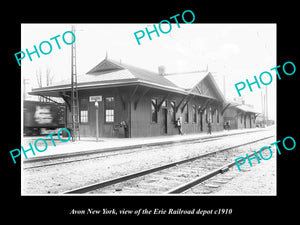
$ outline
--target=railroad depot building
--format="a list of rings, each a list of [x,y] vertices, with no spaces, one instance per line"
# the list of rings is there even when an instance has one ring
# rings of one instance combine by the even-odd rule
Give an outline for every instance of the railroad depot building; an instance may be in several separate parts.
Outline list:
[[[99,106],[98,117],[99,137],[140,137],[166,135],[174,135],[179,133],[175,123],[177,118],[182,117],[182,127],[183,133],[199,133],[208,131],[208,122],[211,121],[213,131],[223,130],[225,121],[230,121],[230,129],[250,128],[255,127],[255,117],[258,115],[250,109],[236,104],[227,102],[222,94],[210,72],[206,71],[201,71],[171,74],[165,74],[163,67],[160,67],[158,73],[152,72],[106,58],[85,74],[77,77],[77,85],[79,104],[80,136],[96,136],[96,108],[95,104],[92,100],[96,98]],[[71,128],[71,116],[70,111],[71,97],[71,81],[69,79],[50,86],[32,89],[29,94],[51,97],[62,97],[68,107],[67,113],[66,127]],[[119,125],[124,120],[128,126],[126,130]]]

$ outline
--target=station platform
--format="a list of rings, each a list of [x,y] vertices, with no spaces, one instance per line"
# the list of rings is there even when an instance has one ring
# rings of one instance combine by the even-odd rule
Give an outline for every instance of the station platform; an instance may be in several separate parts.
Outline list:
[[[100,137],[97,143],[95,137],[81,137],[79,141],[72,142],[72,140],[64,143],[60,141],[57,136],[53,136],[56,144],[54,147],[50,137],[42,137],[46,140],[48,144],[48,148],[43,152],[35,151],[35,155],[30,151],[26,152],[27,156],[26,160],[24,154],[21,154],[23,162],[30,161],[67,157],[91,154],[96,153],[114,151],[137,148],[170,144],[174,144],[180,142],[185,142],[199,140],[203,140],[211,138],[216,138],[230,135],[257,132],[265,130],[269,130],[274,129],[274,126],[264,128],[254,128],[248,129],[234,130],[214,132],[211,134],[204,133],[166,136],[149,137],[131,138],[102,138]],[[29,148],[29,142],[34,146],[34,141],[41,137],[25,137],[22,140],[22,145],[25,150]],[[41,147],[42,150],[45,146]]]

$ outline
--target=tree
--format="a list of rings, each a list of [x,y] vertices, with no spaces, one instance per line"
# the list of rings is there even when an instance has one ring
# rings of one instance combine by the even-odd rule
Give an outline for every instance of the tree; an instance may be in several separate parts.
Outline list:
[[[52,84],[54,77],[54,76],[49,74],[51,74],[51,70],[48,66],[46,69],[46,86],[48,86]],[[39,68],[40,69],[36,71],[36,77],[39,89],[40,88],[43,86],[42,73],[41,69]],[[39,97],[39,101],[47,101],[49,100],[42,98],[40,95]]]
[[[36,69],[36,77],[39,89],[40,88],[42,87],[42,73],[40,67],[38,71]],[[39,101],[43,101],[44,100],[40,95],[39,97],[38,95]]]
[[[52,76],[50,75],[51,71],[51,69],[47,67],[46,70],[46,86],[52,85],[52,83],[54,78],[53,74]]]

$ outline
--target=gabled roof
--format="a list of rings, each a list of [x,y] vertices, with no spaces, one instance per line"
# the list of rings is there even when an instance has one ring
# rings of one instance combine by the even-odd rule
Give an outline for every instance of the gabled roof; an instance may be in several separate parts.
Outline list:
[[[226,101],[229,105],[229,108],[235,108],[241,111],[242,112],[258,114],[260,114],[259,110],[256,109],[252,106],[254,105],[250,105],[243,103],[235,101],[228,100]]]
[[[152,82],[157,84],[164,85],[177,88],[179,87],[170,81],[163,76],[151,71],[133,66],[128,64],[124,64],[124,63],[121,64],[116,61],[112,60],[108,60],[115,65],[119,66],[127,70],[136,78],[143,81]]]
[[[178,86],[186,90],[187,91],[202,95],[206,97],[215,98],[221,101],[225,101],[225,99],[222,93],[218,87],[213,77],[210,72],[206,71],[197,71],[193,72],[189,72],[172,74],[168,74],[164,76],[166,78]],[[209,90],[208,93],[204,93],[203,88]],[[206,87],[208,82],[210,87]]]
[[[260,113],[252,107],[251,107],[247,105],[239,105],[235,106],[232,106],[242,111],[252,113]]]
[[[121,69],[123,70],[117,70],[104,73],[100,76],[95,76],[95,74],[91,75],[84,74],[82,75],[78,75],[77,78],[77,82],[79,85],[81,84],[93,82],[103,82],[110,81],[115,80],[113,81],[122,80],[132,80],[136,79],[135,76],[134,76],[127,70]],[[66,85],[70,85],[71,81],[71,79],[69,78],[64,80],[53,84],[52,86]]]
[[[78,90],[91,88],[108,87],[126,85],[142,84],[148,86],[164,90],[171,91],[183,94],[193,94],[216,99],[223,101],[224,98],[210,73],[206,71],[205,72],[201,71],[184,73],[161,75],[155,72],[122,63],[106,58],[85,74],[77,76],[77,86]],[[57,96],[59,91],[67,91],[71,89],[71,84],[70,79],[66,79],[50,86],[33,89],[30,94],[42,95]],[[213,94],[209,95],[203,95],[197,91],[195,91],[196,86],[204,80],[209,83],[210,88],[213,89]]]
[[[194,72],[188,72],[172,74],[167,74],[163,76],[170,81],[178,86],[186,90],[190,90],[193,88],[202,80],[208,75],[208,71],[203,72],[201,71],[198,71]]]
[[[114,71],[119,70],[125,69],[124,67],[119,65],[116,63],[111,62],[111,59],[110,61],[106,59],[102,61],[88,72],[87,73],[87,74],[98,75]]]
[[[220,100],[225,102],[226,100],[222,92],[218,86],[215,80],[210,72],[209,72],[207,76],[205,77],[211,84],[213,88],[214,86],[213,90],[218,97],[219,99]]]
[[[168,80],[162,76],[157,73],[150,71],[126,64],[122,64],[110,59],[105,59],[102,61],[87,73],[82,75],[77,75],[77,84],[78,90],[84,88],[109,85],[119,85],[132,83],[133,85],[134,82],[148,84],[148,85],[157,86],[163,89],[171,89],[177,91],[184,91]],[[71,88],[71,82],[70,78],[59,82],[53,84],[53,85],[45,87],[33,89],[30,94],[38,94],[42,91],[45,95],[47,91],[64,90]]]

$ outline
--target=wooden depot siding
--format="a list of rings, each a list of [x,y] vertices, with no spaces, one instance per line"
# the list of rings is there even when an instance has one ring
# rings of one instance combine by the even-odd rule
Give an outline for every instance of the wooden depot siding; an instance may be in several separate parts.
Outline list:
[[[82,99],[87,99],[88,121],[87,123],[80,123],[80,136],[96,136],[96,111],[95,102],[89,102],[89,96],[95,96],[102,95],[102,101],[99,101],[98,113],[99,137],[124,137],[124,129],[119,127],[120,122],[124,120],[129,120],[128,106],[129,105],[125,104],[125,109],[119,95],[117,95],[115,91],[110,88],[106,88],[108,89],[103,89],[83,90],[79,92],[79,102],[80,104]],[[105,97],[114,97],[114,122],[105,122]],[[68,110],[68,123],[72,123],[71,122],[70,112]],[[83,105],[79,104],[79,111],[83,110]]]
[[[88,101],[90,96],[102,95],[102,100],[99,104],[99,137],[114,137],[125,138],[124,128],[119,126],[120,122],[125,120],[129,127],[129,137],[147,137],[152,136],[175,135],[179,133],[172,118],[171,101],[175,101],[175,108],[182,102],[176,113],[175,120],[180,117],[183,117],[182,129],[184,133],[188,134],[195,133],[208,132],[208,128],[207,123],[213,110],[212,121],[212,132],[223,130],[225,121],[230,120],[230,129],[239,129],[250,128],[250,119],[252,116],[251,127],[255,127],[255,123],[254,114],[243,112],[233,107],[227,108],[222,116],[221,114],[224,104],[220,102],[211,100],[212,102],[209,104],[208,98],[199,96],[187,96],[177,93],[171,93],[167,91],[141,86],[131,85],[133,86],[100,89],[82,90],[79,93],[79,103],[85,98],[87,102],[87,106],[80,105],[80,109],[88,109],[88,123],[80,123],[80,135],[96,137],[96,112],[95,103]],[[114,123],[105,123],[105,97],[114,97]],[[157,114],[157,122],[152,122],[151,113],[151,99],[156,98],[159,105],[164,99],[166,102],[166,106],[161,106]],[[184,122],[184,115],[186,108],[182,108],[187,100],[189,122]],[[196,109],[196,122],[193,121],[193,104]],[[199,109],[206,105],[206,109],[201,111]],[[217,122],[217,110],[219,113],[219,122]],[[71,121],[70,115],[68,115],[68,121]],[[202,130],[201,127],[201,120],[202,122]]]
[[[168,93],[166,92],[155,90],[151,90],[140,100],[135,110],[133,103],[131,106],[131,113],[132,117],[131,126],[131,137],[155,136],[168,135],[173,135],[178,134],[178,128],[175,127],[175,123],[172,119],[171,106],[171,101],[175,101],[175,106],[177,106],[184,96],[174,93],[169,95],[169,97],[165,98]],[[205,99],[201,99],[197,97],[195,97],[188,102],[188,112],[189,122],[183,122],[182,127],[184,133],[195,133],[206,132],[208,131],[206,117],[205,113],[200,113],[198,109],[205,103]],[[152,98],[156,99],[159,104],[164,98],[167,103],[167,107],[161,106],[157,114],[157,122],[152,122],[151,115],[151,100]],[[216,110],[213,116],[212,131],[218,131],[223,129],[223,118],[220,112],[222,108],[218,107],[219,115],[219,122],[217,122],[217,115]],[[182,110],[183,103],[179,108],[176,114],[175,119],[179,118],[180,116],[184,117],[184,113],[186,109]],[[194,104],[196,108],[196,122],[193,121],[192,107]],[[202,114],[202,132],[201,129],[201,116]],[[165,116],[167,121],[165,124]],[[209,113],[209,108],[206,112]]]

